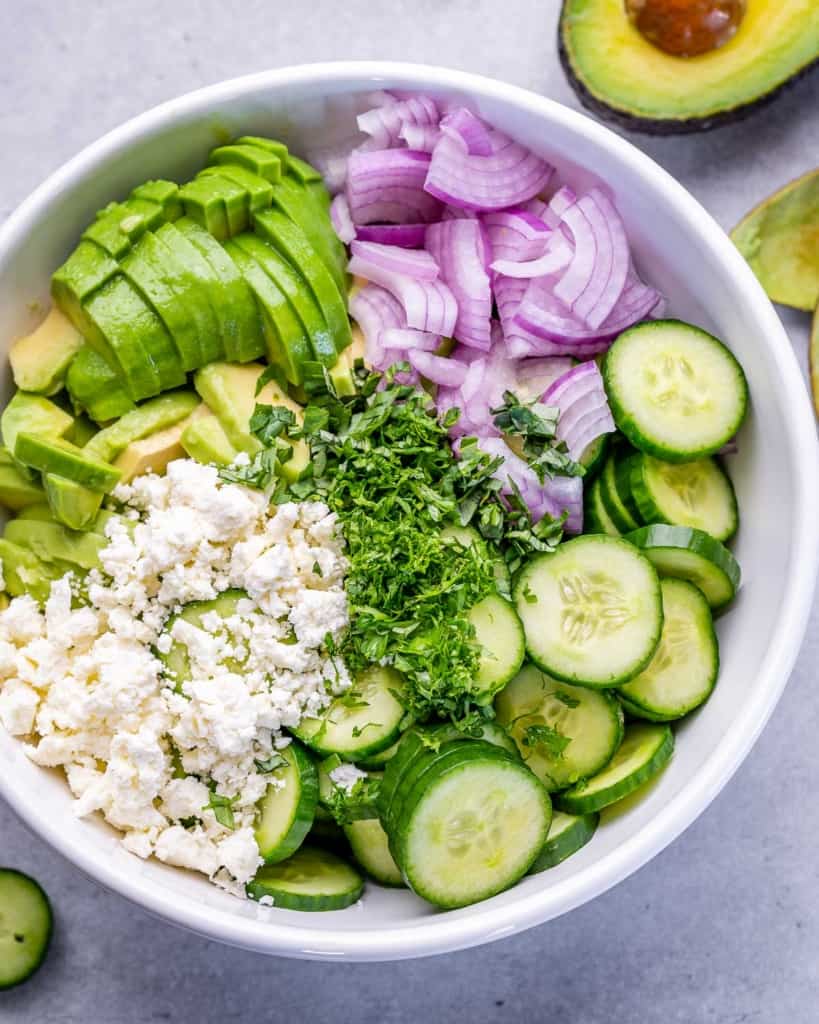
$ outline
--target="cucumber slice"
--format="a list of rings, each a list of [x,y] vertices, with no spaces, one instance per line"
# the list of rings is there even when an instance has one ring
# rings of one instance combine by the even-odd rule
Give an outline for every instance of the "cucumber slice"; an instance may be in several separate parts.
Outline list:
[[[515,676],[523,662],[525,654],[524,632],[521,622],[512,604],[496,594],[490,594],[470,609],[468,619],[475,630],[475,639],[481,650],[478,668],[474,681],[475,701],[480,704],[489,703],[496,692]]]
[[[738,525],[738,511],[734,489],[727,475],[712,457],[685,463],[670,463],[642,453],[631,459],[631,489],[642,519],[646,523],[664,523],[691,527],[705,531],[720,541],[726,541],[736,532]]]
[[[599,820],[599,814],[574,815],[568,814],[561,811],[555,811],[552,820],[546,842],[528,873],[533,874],[555,866],[576,852],[590,841],[596,830]]]
[[[607,767],[597,775],[556,796],[556,805],[559,810],[574,814],[586,814],[596,812],[626,797],[659,773],[672,756],[674,745],[673,733],[667,724],[637,723],[628,726],[621,746]]]
[[[385,749],[358,760],[357,765],[363,769],[368,770],[375,770],[382,769],[393,757],[397,751],[400,741],[400,739]]]
[[[745,416],[748,398],[747,382],[741,366],[721,341],[700,328],[675,320],[656,320],[639,324],[622,333],[608,351],[603,366],[604,381],[615,422],[636,448],[670,461],[689,461],[715,452],[736,433]]]
[[[556,552],[535,557],[521,571],[515,589],[516,606],[524,628],[527,649],[532,660],[547,673],[565,681],[595,687],[616,686],[637,674],[648,664],[659,642],[662,624],[662,608],[659,580],[652,564],[623,539],[588,534],[560,545]]]
[[[113,490],[121,476],[120,470],[87,454],[83,449],[61,439],[42,437],[34,434],[20,433],[15,440],[14,457],[27,466],[44,472],[57,474],[91,490],[104,493]]]
[[[471,904],[509,888],[527,872],[545,842],[551,818],[551,805],[548,794],[532,773],[518,761],[490,745],[477,741],[458,745],[458,759],[430,770],[401,811],[398,835],[401,868],[412,890],[439,907],[454,908]]]
[[[720,610],[732,600],[740,584],[740,567],[733,555],[725,546],[706,533],[689,527],[654,524],[629,534],[626,539],[639,548],[652,563],[661,577],[671,577],[687,580],[701,590],[713,611]]]
[[[318,779],[316,769],[310,757],[297,741],[292,741],[280,754],[287,763],[273,773],[273,778],[259,804],[255,835],[261,856],[267,864],[277,863],[291,856],[301,845],[313,825],[318,798]]]
[[[9,989],[24,982],[33,975],[42,964],[48,951],[53,929],[53,916],[47,895],[36,881],[23,873],[10,868],[0,868],[0,990]]]
[[[402,675],[390,667],[373,666],[358,676],[351,689],[333,701],[320,718],[307,718],[291,731],[317,753],[326,756],[337,752],[343,759],[353,761],[372,755],[392,745],[398,736],[406,712],[399,700],[404,684]]]
[[[436,740],[441,744],[462,740],[471,740],[478,739],[497,746],[507,752],[517,755],[518,749],[514,740],[505,729],[495,721],[488,720],[481,723],[479,736],[465,733],[452,724],[445,723],[425,729],[425,735],[432,740]]]
[[[602,487],[601,480],[598,476],[586,490],[584,514],[584,533],[589,534],[597,533],[617,537],[621,535],[620,531],[609,514],[602,499]]]
[[[358,901],[363,891],[363,880],[357,871],[345,861],[328,851],[320,848],[303,846],[288,860],[260,868],[256,875],[245,887],[249,899],[258,900],[269,897],[277,908],[305,911],[329,911],[343,909]]]
[[[343,827],[344,832],[356,860],[366,873],[380,884],[391,887],[404,887],[405,883],[403,877],[390,852],[388,838],[378,819],[357,820]]]
[[[610,434],[602,434],[588,445],[582,453],[578,461],[585,469],[584,482],[588,483],[595,478],[602,468],[609,450]]]
[[[627,447],[621,447],[615,457],[614,484],[618,495],[621,501],[635,521],[640,525],[644,522],[639,508],[632,492],[631,478],[633,465],[639,454]]]
[[[713,628],[710,610],[702,592],[686,581],[670,578],[661,580],[664,620],[659,647],[646,669],[619,689],[619,693],[626,698],[630,714],[656,721],[669,721],[683,716],[706,701],[715,686],[719,668],[718,642]]]
[[[603,506],[609,518],[621,534],[639,528],[640,522],[630,508],[623,500],[617,485],[617,475],[618,457],[614,452],[608,456],[600,478],[600,494]]]
[[[199,629],[206,629],[202,620],[214,614],[226,621],[236,614],[240,601],[249,599],[247,593],[239,589],[230,589],[223,592],[215,599],[192,602],[185,605],[179,613],[169,618],[163,632],[169,636],[176,620],[181,619]],[[177,692],[182,692],[183,683],[190,681],[192,676],[187,645],[178,640],[174,640],[166,654],[156,649],[155,654],[163,664],[163,675]],[[232,657],[224,659],[222,663],[230,672],[242,673],[242,663]],[[230,635],[226,624],[225,632]]]
[[[607,692],[572,686],[550,678],[533,665],[527,665],[495,699],[497,720],[510,731],[522,759],[550,792],[565,788],[602,770],[618,749],[623,737],[623,714],[617,700]]]
[[[358,779],[352,787],[348,789],[336,783],[332,777],[332,772],[345,763],[336,753],[321,761],[318,768],[319,801],[321,806],[330,813],[331,817],[341,825],[357,820],[370,820],[379,817],[376,806],[382,777],[380,773],[373,773],[364,778]]]

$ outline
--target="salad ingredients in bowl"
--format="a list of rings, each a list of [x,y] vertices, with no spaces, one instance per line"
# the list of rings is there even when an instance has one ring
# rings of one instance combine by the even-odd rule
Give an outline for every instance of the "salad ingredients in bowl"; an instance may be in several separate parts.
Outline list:
[[[63,768],[80,816],[101,812],[132,854],[199,871],[238,896],[292,910],[340,910],[359,900],[365,883],[407,887],[436,906],[453,909],[490,897],[571,855],[593,837],[600,812],[657,776],[673,754],[673,723],[705,703],[718,681],[719,651],[711,617],[729,605],[739,586],[739,566],[727,546],[739,526],[738,504],[724,463],[748,406],[744,372],[724,343],[698,326],[665,317],[663,296],[640,277],[617,206],[604,185],[584,189],[464,106],[390,92],[358,120],[366,141],[319,171],[273,139],[245,135],[212,150],[206,167],[186,185],[150,180],[101,210],[53,278],[54,307],[38,330],[14,344],[10,358],[18,389],[2,415],[0,498],[13,513],[0,544],[7,607],[0,614],[0,720],[37,764]]]

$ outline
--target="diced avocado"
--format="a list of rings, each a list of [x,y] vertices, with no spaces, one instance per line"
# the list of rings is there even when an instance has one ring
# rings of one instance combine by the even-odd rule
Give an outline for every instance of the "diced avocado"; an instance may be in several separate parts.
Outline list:
[[[172,258],[183,279],[192,290],[192,314],[195,320],[202,360],[206,362],[223,357],[225,353],[224,341],[225,317],[219,304],[219,280],[210,264],[202,255],[198,248],[190,243],[188,225],[192,226],[214,244],[218,245],[206,231],[185,217],[172,224],[166,224],[155,233],[156,240],[164,245],[169,254],[168,267]]]
[[[83,305],[93,294],[116,275],[119,269],[117,262],[96,244],[89,241],[81,241],[74,251],[52,277],[51,290],[55,303],[82,335],[86,334],[86,320]]]
[[[287,168],[290,158],[288,147],[282,142],[268,138],[259,136],[243,136],[236,140],[236,145],[245,145],[262,150],[275,156],[279,159],[283,170]]]
[[[204,415],[186,421],[181,438],[182,447],[190,457],[203,464],[227,465],[233,462],[239,452],[229,439],[219,419],[208,409]]]
[[[120,260],[129,252],[131,248],[147,231],[154,230],[165,221],[165,211],[162,204],[150,200],[138,198],[130,198],[121,203],[111,203],[83,233],[82,238],[94,242],[115,259]]]
[[[352,337],[351,344],[339,354],[338,363],[328,372],[338,395],[343,397],[355,394],[356,390],[354,371],[356,362],[364,359],[365,343],[363,333],[356,323],[352,328],[351,333]]]
[[[99,553],[108,543],[105,537],[99,533],[71,531],[56,522],[49,522],[26,519],[14,519],[6,525],[4,536],[6,540],[29,550],[42,561],[48,563],[68,563],[88,571],[99,566]]]
[[[159,396],[143,403],[114,423],[100,431],[88,444],[84,450],[91,457],[107,463],[113,463],[129,444],[164,430],[188,418],[201,403],[194,391],[180,390]]]
[[[329,270],[342,296],[346,296],[349,284],[346,268],[348,259],[346,248],[337,235],[330,219],[328,208],[318,201],[308,186],[299,184],[287,174],[276,187],[272,204],[279,208],[288,218],[301,227],[308,240]]]
[[[0,463],[0,505],[12,510],[18,511],[31,505],[42,503],[46,497],[43,490],[39,483],[24,476],[9,458],[8,462]]]
[[[807,70],[819,58],[819,24],[815,0],[783,0],[749,3],[735,35],[725,45],[693,57],[674,56],[660,49],[642,35],[628,17],[623,0],[564,0],[559,27],[559,53],[569,82],[586,108],[628,129],[660,134],[698,131],[736,120],[771,100],[786,85]],[[683,4],[669,5],[669,9],[683,9]]]
[[[242,243],[248,236],[241,236],[225,244],[225,250],[253,291],[261,314],[268,359],[282,369],[287,379],[296,384],[302,383],[305,363],[311,356],[309,341],[302,325],[284,294],[250,253],[246,251]]]
[[[261,356],[265,350],[265,342],[259,310],[252,291],[222,246],[198,225],[188,219],[183,219],[177,224],[178,229],[203,263],[208,268],[213,282],[210,288],[211,301],[215,308],[218,321],[220,352],[206,361],[228,356],[231,361],[246,362]]]
[[[10,349],[9,360],[17,387],[24,391],[50,395],[60,390],[63,385],[68,367],[83,342],[82,336],[59,308],[54,307],[40,325],[31,333],[17,340]]]
[[[129,443],[115,461],[114,466],[121,471],[121,483],[127,483],[132,479],[150,472],[161,474],[165,471],[169,463],[177,459],[185,458],[186,452],[182,445],[181,440],[185,427],[190,418],[144,438]]]
[[[174,273],[172,255],[156,236],[149,233],[144,236],[121,263],[122,272],[162,322],[175,345],[183,371],[189,371],[203,364],[203,358],[198,335],[198,325],[191,313],[191,283],[195,288],[195,282],[181,282],[178,274]]]
[[[294,358],[300,358],[304,362],[314,357],[325,365],[333,365],[337,357],[335,346],[324,317],[309,286],[298,269],[269,244],[252,234],[246,234],[235,239],[235,244],[239,246],[258,263],[279,289],[285,295],[303,330],[300,340],[301,344],[299,349],[295,351]],[[301,340],[306,336],[306,347]]]
[[[230,442],[239,450],[252,455],[261,450],[262,444],[250,433],[249,422],[256,404],[284,406],[292,411],[300,423],[303,419],[303,409],[281,390],[275,382],[269,381],[256,395],[256,384],[264,368],[259,364],[243,364],[214,363],[197,371],[195,378],[196,389],[219,420]],[[290,480],[296,478],[309,463],[310,455],[306,441],[291,442],[293,450],[292,458],[280,467],[281,474]]]
[[[69,367],[66,377],[66,386],[75,409],[84,409],[95,422],[102,423],[118,418],[136,407],[126,390],[123,377],[114,367],[88,345],[84,345],[77,354]]]
[[[273,184],[279,181],[283,172],[282,162],[277,155],[254,145],[234,144],[214,149],[209,156],[209,164],[213,165],[226,164],[237,165],[243,167]]]
[[[41,500],[40,502],[28,506],[20,511],[17,518],[24,520],[28,519],[49,522],[54,522],[53,515],[47,503]]]
[[[53,512],[47,503],[38,503],[20,510],[17,519],[21,521],[31,520],[39,522],[52,523],[56,522]],[[107,509],[101,509],[96,516],[90,526],[91,532],[104,536],[106,527],[109,521],[113,519],[123,519],[118,513]],[[127,525],[129,520],[122,520]]]
[[[132,190],[131,197],[153,201],[162,207],[164,220],[173,222],[183,216],[183,207],[179,197],[179,187],[176,183],[166,180],[159,179],[145,182]]]
[[[819,170],[814,170],[790,183],[769,197],[747,214],[731,233],[732,239],[759,279],[772,301],[807,311],[814,311],[819,301]]]
[[[265,179],[241,166],[228,164],[222,164],[204,168],[197,177],[218,176],[227,179],[244,189],[248,198],[248,206],[249,212],[267,209],[271,205],[273,193],[273,185]]]
[[[289,154],[287,170],[289,174],[302,184],[308,184],[312,182],[322,182],[323,180],[320,172],[305,161],[293,154]]]
[[[257,233],[281,252],[294,266],[298,267],[311,289],[323,313],[338,353],[350,344],[350,323],[347,311],[346,302],[325,265],[310,244],[303,230],[277,209],[254,215],[254,228]]]
[[[74,423],[74,417],[47,398],[18,391],[13,396],[0,417],[0,430],[2,434],[3,442],[10,453],[14,453],[17,437],[23,431],[34,434],[57,438],[64,436]]]
[[[180,196],[187,216],[201,226],[219,241],[223,241],[246,229],[248,225],[249,209],[249,199],[246,191],[225,177],[212,175],[197,177],[180,188]]]
[[[14,451],[15,458],[24,464],[47,474],[56,474],[62,476],[94,491],[109,492],[117,485],[121,473],[108,463],[95,459],[88,451],[61,439],[45,437],[23,431],[17,434]]]
[[[61,578],[71,566],[43,562],[30,550],[4,539],[0,539],[0,557],[7,592],[13,597],[29,594],[41,604],[49,598],[52,580]]]
[[[92,491],[69,479],[55,474],[44,474],[43,481],[48,503],[56,520],[72,529],[84,531],[90,529],[96,521],[104,495],[100,492]]]
[[[64,438],[79,447],[83,447],[98,433],[99,429],[87,416],[78,416],[65,434]]]

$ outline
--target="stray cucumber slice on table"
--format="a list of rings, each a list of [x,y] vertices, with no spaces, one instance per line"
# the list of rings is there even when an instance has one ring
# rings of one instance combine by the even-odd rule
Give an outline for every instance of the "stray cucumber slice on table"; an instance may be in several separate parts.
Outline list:
[[[669,725],[656,723],[637,723],[628,725],[621,746],[606,768],[598,774],[555,796],[555,804],[558,809],[570,814],[586,814],[596,812],[626,797],[657,775],[670,759],[674,748],[674,739]]]
[[[589,534],[598,533],[616,537],[622,534],[611,517],[603,501],[602,494],[602,481],[598,476],[585,491],[584,524],[584,533]]]
[[[725,546],[703,531],[687,527],[655,524],[633,532],[626,539],[639,548],[653,564],[661,577],[672,577],[687,580],[701,590],[713,612],[721,609],[733,599],[740,584],[740,567],[733,555]]]
[[[656,721],[668,721],[679,718],[705,702],[714,688],[719,668],[718,644],[708,603],[700,590],[684,580],[668,578],[661,581],[664,616],[663,629],[659,646],[649,665],[636,677],[618,689],[619,694],[627,699],[627,711],[634,716]]]
[[[403,686],[403,676],[389,667],[374,666],[359,674],[350,689],[332,702],[320,718],[307,718],[291,731],[314,751],[324,757],[336,753],[345,760],[355,761],[375,754],[391,746],[397,740],[406,712],[399,699]]]
[[[552,679],[534,665],[526,665],[516,677],[495,699],[497,721],[509,731],[523,760],[550,792],[565,788],[602,770],[618,749],[623,735],[623,713],[616,698],[608,692],[575,686]]]
[[[53,916],[47,895],[36,881],[23,873],[9,868],[0,868],[0,990],[11,988],[24,982],[41,966],[47,953],[53,929]]]
[[[643,453],[635,456],[630,460],[631,472],[631,492],[644,522],[687,526],[705,531],[719,541],[726,541],[736,532],[738,525],[738,512],[734,489],[728,476],[712,457],[685,463],[671,463]]]
[[[318,778],[315,766],[307,753],[297,741],[292,742],[279,753],[284,763],[271,773],[271,781],[259,803],[255,835],[260,854],[267,864],[273,864],[288,858],[299,848],[313,825],[318,797]]]
[[[613,687],[633,677],[648,664],[658,644],[662,625],[662,607],[659,580],[652,564],[625,540],[595,534],[579,537],[560,545],[555,552],[534,557],[521,571],[515,589],[516,608],[523,623],[529,657],[544,671],[561,680],[593,687]]]
[[[545,843],[551,818],[551,805],[547,791],[519,760],[480,740],[453,745],[455,749],[434,759],[402,805],[390,845],[412,890],[439,907],[451,908],[468,905],[507,889],[526,873]]]
[[[377,818],[356,821],[344,826],[344,832],[357,862],[373,879],[383,885],[393,887],[404,887],[405,883],[403,877],[390,852],[388,838]]]
[[[518,672],[525,656],[525,648],[523,628],[513,605],[498,594],[490,594],[471,608],[467,616],[475,631],[475,641],[480,647],[479,663],[474,682],[474,700],[481,704],[489,703],[497,691],[501,688]]]
[[[655,320],[639,324],[621,333],[607,353],[603,366],[605,387],[616,424],[636,448],[670,461],[689,461],[715,452],[734,436],[744,419],[748,398],[747,382],[741,366],[722,342],[702,329],[678,320]]]
[[[260,868],[256,875],[245,887],[249,898],[257,901],[269,896],[277,908],[305,911],[328,911],[344,909],[357,901],[361,895],[364,883],[360,874],[348,863],[329,851],[322,848],[303,846],[287,860]]]
[[[533,874],[555,866],[565,860],[589,842],[596,831],[599,820],[599,814],[574,815],[555,810],[552,820],[546,842],[544,846],[530,869],[529,873]]]

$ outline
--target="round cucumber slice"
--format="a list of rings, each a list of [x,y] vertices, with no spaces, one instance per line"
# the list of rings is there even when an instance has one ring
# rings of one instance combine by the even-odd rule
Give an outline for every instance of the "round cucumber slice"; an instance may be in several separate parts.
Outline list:
[[[360,758],[357,762],[358,767],[369,770],[376,769],[382,769],[392,758],[398,750],[400,740],[383,750],[364,758]]]
[[[271,782],[259,803],[255,835],[261,856],[267,864],[277,863],[289,857],[299,848],[313,825],[318,798],[318,778],[316,769],[311,759],[298,742],[292,741],[281,753],[286,763],[272,773]]]
[[[516,677],[495,699],[495,709],[499,723],[510,731],[522,759],[550,792],[563,789],[602,770],[618,749],[623,735],[623,714],[616,698],[607,692],[574,686],[552,679],[534,665],[526,665]]]
[[[211,600],[191,602],[184,606],[180,612],[168,619],[163,632],[169,636],[174,623],[180,619],[199,629],[204,629],[203,620],[214,614],[226,622],[236,614],[240,601],[249,599],[247,593],[240,589],[231,589],[223,592],[216,598]],[[163,676],[173,685],[177,692],[182,692],[182,685],[191,679],[190,659],[187,646],[179,640],[174,640],[166,654],[158,649],[154,652],[163,665]],[[242,673],[242,662],[234,657],[224,658],[223,664],[230,672]],[[225,624],[225,636],[230,640],[230,632]],[[212,629],[206,631],[213,633]]]
[[[633,715],[655,721],[670,721],[681,717],[706,701],[714,688],[719,670],[718,644],[708,604],[701,591],[686,581],[669,578],[661,581],[664,616],[663,629],[659,646],[649,665],[636,677],[619,688],[619,693],[627,699],[629,712]]]
[[[48,951],[53,929],[53,916],[47,895],[36,881],[23,873],[10,868],[0,868],[0,990],[9,989],[24,982],[34,974],[42,964]]]
[[[256,901],[270,896],[275,907],[303,911],[329,911],[343,909],[358,901],[363,891],[363,880],[357,871],[345,861],[325,849],[303,846],[287,860],[260,868],[256,875],[246,886],[247,897]]]
[[[481,650],[478,668],[474,681],[475,701],[481,704],[489,703],[496,692],[504,686],[519,670],[525,656],[525,648],[523,628],[514,606],[497,594],[490,594],[471,608],[467,616],[475,631],[475,639]]]
[[[600,494],[603,506],[609,518],[620,533],[624,533],[636,529],[640,524],[636,514],[623,500],[617,485],[618,454],[614,452],[608,456],[600,478]]]
[[[588,445],[582,453],[578,461],[585,470],[584,482],[588,483],[597,476],[603,465],[608,452],[611,434],[602,434]]]
[[[712,457],[685,463],[668,462],[642,453],[631,461],[631,490],[644,523],[664,523],[687,526],[705,531],[719,541],[726,541],[736,532],[738,525],[737,503],[733,487],[726,473]]]
[[[657,320],[638,324],[622,333],[607,352],[603,367],[604,383],[616,424],[636,448],[670,461],[689,461],[715,452],[736,433],[746,413],[748,392],[745,376],[737,360],[721,341],[698,327],[676,320]]]
[[[689,527],[655,524],[630,533],[625,539],[640,549],[653,564],[661,577],[672,577],[686,580],[701,590],[713,611],[720,610],[734,598],[740,582],[740,567],[733,555],[725,546],[706,533]]]
[[[601,773],[557,795],[555,799],[557,808],[567,813],[576,814],[594,813],[626,797],[655,776],[671,758],[674,747],[673,733],[667,724],[637,723],[628,726],[621,746],[606,768]]]
[[[609,514],[603,501],[601,480],[598,476],[586,490],[584,514],[584,534],[604,534],[616,537],[621,535],[620,531]]]
[[[624,540],[598,535],[587,535],[560,545],[554,553],[540,555],[530,561],[520,573],[515,590],[516,606],[524,627],[527,649],[532,660],[542,670],[563,681],[594,687],[614,687],[636,675],[648,664],[659,642],[662,624],[662,609],[659,581],[652,565]]]
[[[532,773],[517,760],[477,740],[478,753],[468,750],[474,744],[460,744],[460,757],[431,769],[402,809],[399,826],[401,863],[406,879],[415,892],[439,907],[452,908],[468,905],[507,889],[526,873],[545,842],[551,818],[551,806],[548,794]]]
[[[403,877],[390,852],[388,838],[377,818],[352,822],[344,827],[344,831],[356,860],[366,873],[380,884],[391,887],[404,887],[405,883]]]
[[[565,860],[589,842],[596,831],[600,816],[595,813],[584,815],[573,815],[555,810],[545,845],[528,872],[533,874],[555,866]]]

